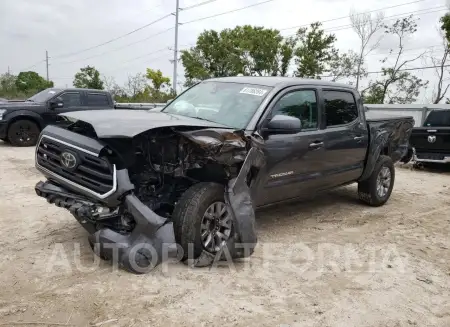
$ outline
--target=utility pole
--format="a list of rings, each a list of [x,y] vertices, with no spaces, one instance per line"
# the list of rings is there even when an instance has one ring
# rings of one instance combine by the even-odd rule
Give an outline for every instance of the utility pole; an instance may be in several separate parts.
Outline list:
[[[10,75],[10,66],[8,66],[8,75]]]
[[[49,61],[48,52],[46,49],[46,73],[47,81],[49,81]]]
[[[180,11],[179,4],[179,0],[176,0],[175,22],[175,34],[174,55],[174,59],[173,66],[174,64],[173,71],[173,90],[176,94],[177,84],[177,73],[178,53],[178,37],[179,17],[179,9]]]

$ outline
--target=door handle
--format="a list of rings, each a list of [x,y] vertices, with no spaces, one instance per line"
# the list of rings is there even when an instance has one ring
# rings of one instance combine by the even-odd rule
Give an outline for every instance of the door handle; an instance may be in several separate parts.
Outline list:
[[[310,144],[309,143],[309,148],[313,149],[317,149],[322,147],[325,144],[322,142],[314,142]]]
[[[361,140],[365,137],[363,136],[356,136],[355,135],[354,140]]]

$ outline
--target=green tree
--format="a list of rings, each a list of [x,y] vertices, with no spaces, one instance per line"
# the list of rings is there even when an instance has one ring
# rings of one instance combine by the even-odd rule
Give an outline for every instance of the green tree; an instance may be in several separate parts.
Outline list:
[[[331,70],[331,64],[337,60],[338,52],[335,46],[336,38],[334,34],[326,34],[324,30],[320,27],[323,25],[319,22],[311,24],[310,29],[306,28],[300,28],[297,33],[299,45],[294,51],[297,68],[295,76],[306,78],[320,78],[320,75]]]
[[[441,28],[444,33],[448,43],[450,43],[450,14],[448,13],[440,19],[441,23]]]
[[[50,87],[54,86],[53,82],[45,80],[44,78],[37,73],[32,71],[26,72],[20,72],[15,81],[15,85],[18,90],[26,93],[33,92],[38,92]]]
[[[164,76],[160,70],[154,70],[147,67],[146,74],[146,78],[151,81],[151,85],[147,85],[142,93],[138,94],[137,96],[148,99],[152,102],[165,102],[175,96],[175,94],[171,88],[171,81],[169,77]]]
[[[11,93],[12,92],[16,92],[17,90],[16,84],[17,76],[13,75],[9,73],[5,73],[5,74],[0,75],[0,89],[3,94]]]
[[[181,60],[185,71],[186,85],[188,86],[205,79],[213,77],[220,77],[237,75],[242,72],[242,64],[240,58],[240,49],[237,48],[236,39],[232,34],[230,29],[226,29],[220,32],[212,30],[202,32],[197,39],[196,45],[190,49],[181,51]]]
[[[427,86],[428,81],[424,81],[410,73],[404,70],[405,66],[409,63],[416,61],[422,57],[425,53],[423,53],[412,59],[407,60],[403,59],[405,44],[408,38],[414,34],[417,30],[417,25],[411,14],[411,16],[402,19],[398,19],[392,26],[385,26],[385,33],[389,34],[397,39],[398,45],[396,49],[398,52],[395,56],[395,63],[390,67],[381,67],[382,78],[378,80],[370,82],[368,88],[362,92],[365,103],[397,103],[404,104],[414,102],[419,94],[422,88]],[[382,60],[383,65],[388,61],[388,56]],[[392,54],[394,49],[391,49]]]
[[[160,92],[162,88],[163,89],[167,87],[170,87],[170,78],[163,76],[162,72],[158,69],[159,70],[155,70],[148,68],[147,67],[146,74],[146,78],[150,80],[152,84],[155,91]]]
[[[188,50],[182,51],[181,59],[185,70],[186,83],[188,86],[198,81],[214,77],[234,76],[240,74],[251,76],[286,76],[289,65],[293,57],[296,38],[283,38],[278,30],[246,25],[230,29],[225,29],[220,32],[212,30],[201,33],[197,40],[196,46]]]
[[[86,88],[103,90],[104,86],[104,84],[100,77],[100,73],[99,72],[95,67],[88,66],[83,68],[82,69],[81,67],[80,72],[76,73],[74,78],[73,85],[78,88]]]

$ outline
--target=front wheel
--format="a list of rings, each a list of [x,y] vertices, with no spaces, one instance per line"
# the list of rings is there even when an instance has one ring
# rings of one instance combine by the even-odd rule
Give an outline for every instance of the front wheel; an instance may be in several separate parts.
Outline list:
[[[372,206],[383,206],[389,199],[393,189],[395,178],[395,169],[392,160],[389,156],[381,155],[379,158],[371,175],[368,179],[358,183],[358,193],[360,200]]]
[[[37,124],[32,121],[28,120],[17,120],[10,125],[8,129],[8,139],[12,145],[24,147],[28,146],[32,146],[36,145],[39,136],[40,130]]]
[[[224,186],[216,183],[198,183],[189,188],[180,198],[175,207],[173,215],[174,230],[176,240],[183,250],[183,260],[192,259],[197,259],[205,251],[210,254],[214,255],[219,252],[224,245],[229,245],[233,237],[233,217],[228,206],[225,202],[224,196],[225,190]]]

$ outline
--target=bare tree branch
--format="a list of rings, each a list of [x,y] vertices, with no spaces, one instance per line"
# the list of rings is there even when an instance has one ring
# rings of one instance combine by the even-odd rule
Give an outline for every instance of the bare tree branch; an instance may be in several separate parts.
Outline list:
[[[442,30],[439,30],[440,35],[442,40],[442,43],[444,47],[444,53],[439,57],[432,55],[431,60],[433,64],[436,68],[435,72],[437,77],[437,84],[433,93],[433,103],[436,104],[443,100],[449,88],[450,84],[448,84],[444,89],[444,84],[448,79],[448,73],[445,69],[445,67],[449,58],[450,48],[446,37]]]
[[[363,75],[362,72],[362,68],[364,61],[365,57],[371,52],[378,47],[383,36],[383,34],[380,35],[376,41],[371,44],[372,38],[383,28],[384,12],[378,12],[374,18],[370,13],[358,13],[352,10],[350,13],[350,19],[352,27],[355,32],[358,36],[360,40],[359,56],[357,64],[356,85],[356,89],[359,89],[360,80]]]

